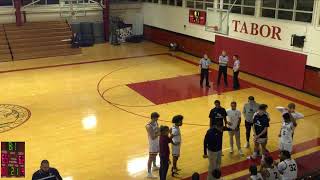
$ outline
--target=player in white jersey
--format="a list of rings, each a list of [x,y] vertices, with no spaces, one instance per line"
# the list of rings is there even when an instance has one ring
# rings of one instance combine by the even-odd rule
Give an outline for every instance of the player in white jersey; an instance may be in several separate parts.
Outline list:
[[[261,162],[261,169],[260,171],[264,180],[279,180],[280,178],[280,174],[277,168],[274,164],[273,159],[271,156],[266,156]]]
[[[297,125],[296,121],[300,119],[304,118],[304,115],[301,113],[295,111],[295,107],[296,107],[294,103],[289,103],[287,108],[279,106],[275,108],[277,109],[277,110],[283,114],[287,113],[291,113],[289,114],[293,117],[292,121],[294,125],[294,126],[298,126]]]
[[[240,156],[243,156],[243,153],[241,149],[240,136],[240,128],[239,128],[241,121],[241,113],[240,111],[236,109],[237,105],[238,104],[234,101],[232,102],[231,103],[231,109],[228,109],[227,111],[227,115],[228,123],[227,127],[231,129],[232,130],[227,133],[229,133],[230,141],[230,153],[233,153],[233,137],[235,137],[236,141],[236,143]]]
[[[279,171],[282,176],[281,180],[293,180],[297,178],[298,170],[297,164],[296,164],[295,160],[291,159],[291,157],[290,152],[286,151],[281,151],[280,154],[280,162],[277,166]]]
[[[263,180],[263,179],[262,175],[258,172],[257,167],[256,165],[251,165],[249,169],[250,175],[249,179],[252,180]]]
[[[284,121],[282,124],[282,128],[281,126],[279,137],[280,137],[280,143],[279,147],[280,151],[286,150],[287,151],[291,153],[292,152],[293,138],[293,134],[295,127],[292,121],[293,118],[290,113],[286,113],[282,115],[284,116],[283,117]]]
[[[153,112],[151,115],[151,121],[146,125],[146,129],[148,134],[149,148],[149,157],[147,166],[148,168],[148,173],[147,178],[158,178],[152,174],[152,170],[151,167],[153,163],[153,170],[157,170],[160,168],[156,166],[156,157],[159,152],[159,134],[160,136],[159,130],[159,126],[157,122],[157,121],[160,116],[157,112]]]
[[[177,166],[177,162],[180,156],[181,140],[181,135],[180,126],[182,126],[183,122],[183,116],[181,115],[175,115],[172,120],[173,126],[171,130],[172,140],[172,153],[173,159],[172,174],[173,177],[179,174],[176,172],[180,171]]]

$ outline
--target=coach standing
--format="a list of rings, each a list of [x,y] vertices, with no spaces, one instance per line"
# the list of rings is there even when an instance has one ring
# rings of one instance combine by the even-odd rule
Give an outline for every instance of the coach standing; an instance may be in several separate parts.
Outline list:
[[[208,57],[207,54],[204,54],[204,57],[200,60],[199,65],[201,70],[200,85],[202,89],[203,85],[203,80],[206,79],[206,87],[209,88],[210,88],[209,81],[209,65],[213,63],[211,61]]]
[[[240,64],[239,56],[238,55],[234,55],[233,58],[234,62],[233,69],[233,87],[235,90],[240,88],[239,79],[238,79]]]
[[[225,108],[221,107],[220,102],[219,100],[215,100],[214,105],[215,103],[215,107],[211,110],[209,115],[210,121],[210,127],[212,127],[214,125],[218,125],[222,127],[223,126],[227,126],[227,124],[231,124],[227,122],[227,117],[226,119],[227,114]]]
[[[221,76],[223,73],[224,78],[224,82],[226,87],[228,86],[227,75],[227,67],[229,59],[227,55],[226,56],[226,51],[223,50],[222,53],[223,54],[219,56],[219,70],[217,84],[219,87],[220,83]]]
[[[254,97],[253,96],[249,96],[248,99],[248,103],[245,104],[243,108],[243,115],[245,118],[246,137],[246,141],[245,148],[249,148],[250,147],[249,138],[250,140],[251,129],[253,125],[253,117],[254,115],[257,111],[259,107],[259,106],[258,102],[257,104]]]

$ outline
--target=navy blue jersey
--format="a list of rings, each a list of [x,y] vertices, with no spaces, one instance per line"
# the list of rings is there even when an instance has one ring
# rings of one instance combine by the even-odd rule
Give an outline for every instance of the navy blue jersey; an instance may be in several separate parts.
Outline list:
[[[253,116],[253,121],[256,134],[257,135],[258,135],[267,127],[269,127],[269,118],[267,114],[264,114],[260,115],[259,113],[255,113],[254,118]],[[267,138],[267,132],[266,132],[259,137],[261,138]]]
[[[33,180],[62,180],[62,178],[59,173],[57,169],[53,168],[49,168],[49,171],[48,172],[44,172],[40,170],[37,171],[33,174],[32,179]]]
[[[226,110],[222,107],[217,107],[213,108],[210,112],[209,116],[210,120],[210,126],[214,125],[218,125],[223,126],[223,120],[227,115]]]

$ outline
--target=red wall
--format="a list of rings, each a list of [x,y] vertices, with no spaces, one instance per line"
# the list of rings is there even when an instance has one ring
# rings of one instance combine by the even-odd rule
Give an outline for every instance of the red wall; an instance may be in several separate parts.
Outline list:
[[[292,87],[302,90],[303,86],[306,62],[307,56],[302,54],[292,52],[269,47],[247,42],[221,36],[216,36],[215,43],[215,49],[216,59],[222,50],[226,50],[229,55],[237,54],[240,56],[241,66],[241,70],[275,82],[276,82]]]
[[[153,27],[147,26],[145,24],[144,29],[144,38],[151,41],[167,46],[169,46],[169,43],[174,42],[178,44],[179,46],[179,50],[189,53],[193,55],[202,57],[204,54],[208,54],[209,57],[214,57],[214,50],[213,52],[214,47],[214,43],[209,41],[203,40],[196,38],[176,33]]]
[[[320,97],[320,71],[319,69],[311,68],[306,68],[305,75],[304,84],[304,88],[303,90],[308,93],[313,94]]]
[[[238,54],[241,58],[241,69],[246,72],[295,88],[320,97],[320,78],[319,69],[315,69],[305,68],[307,56],[301,54],[278,49],[255,44],[220,36],[216,36],[216,41],[215,43],[208,41],[161,29],[145,25],[144,28],[144,35],[145,39],[167,46],[168,46],[170,42],[177,42],[180,46],[180,50],[200,57],[207,53],[211,59],[214,59],[217,63],[216,59],[223,49],[227,50],[229,55]]]

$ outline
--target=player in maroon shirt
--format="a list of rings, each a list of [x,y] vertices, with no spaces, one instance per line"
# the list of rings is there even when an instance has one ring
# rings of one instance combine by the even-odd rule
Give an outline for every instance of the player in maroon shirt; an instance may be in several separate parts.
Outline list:
[[[161,126],[160,129],[160,137],[159,141],[160,151],[160,168],[159,172],[160,180],[166,180],[168,170],[170,162],[170,157],[169,159],[170,154],[169,143],[172,143],[172,136],[170,139],[169,135],[169,131],[170,131],[168,126]]]

